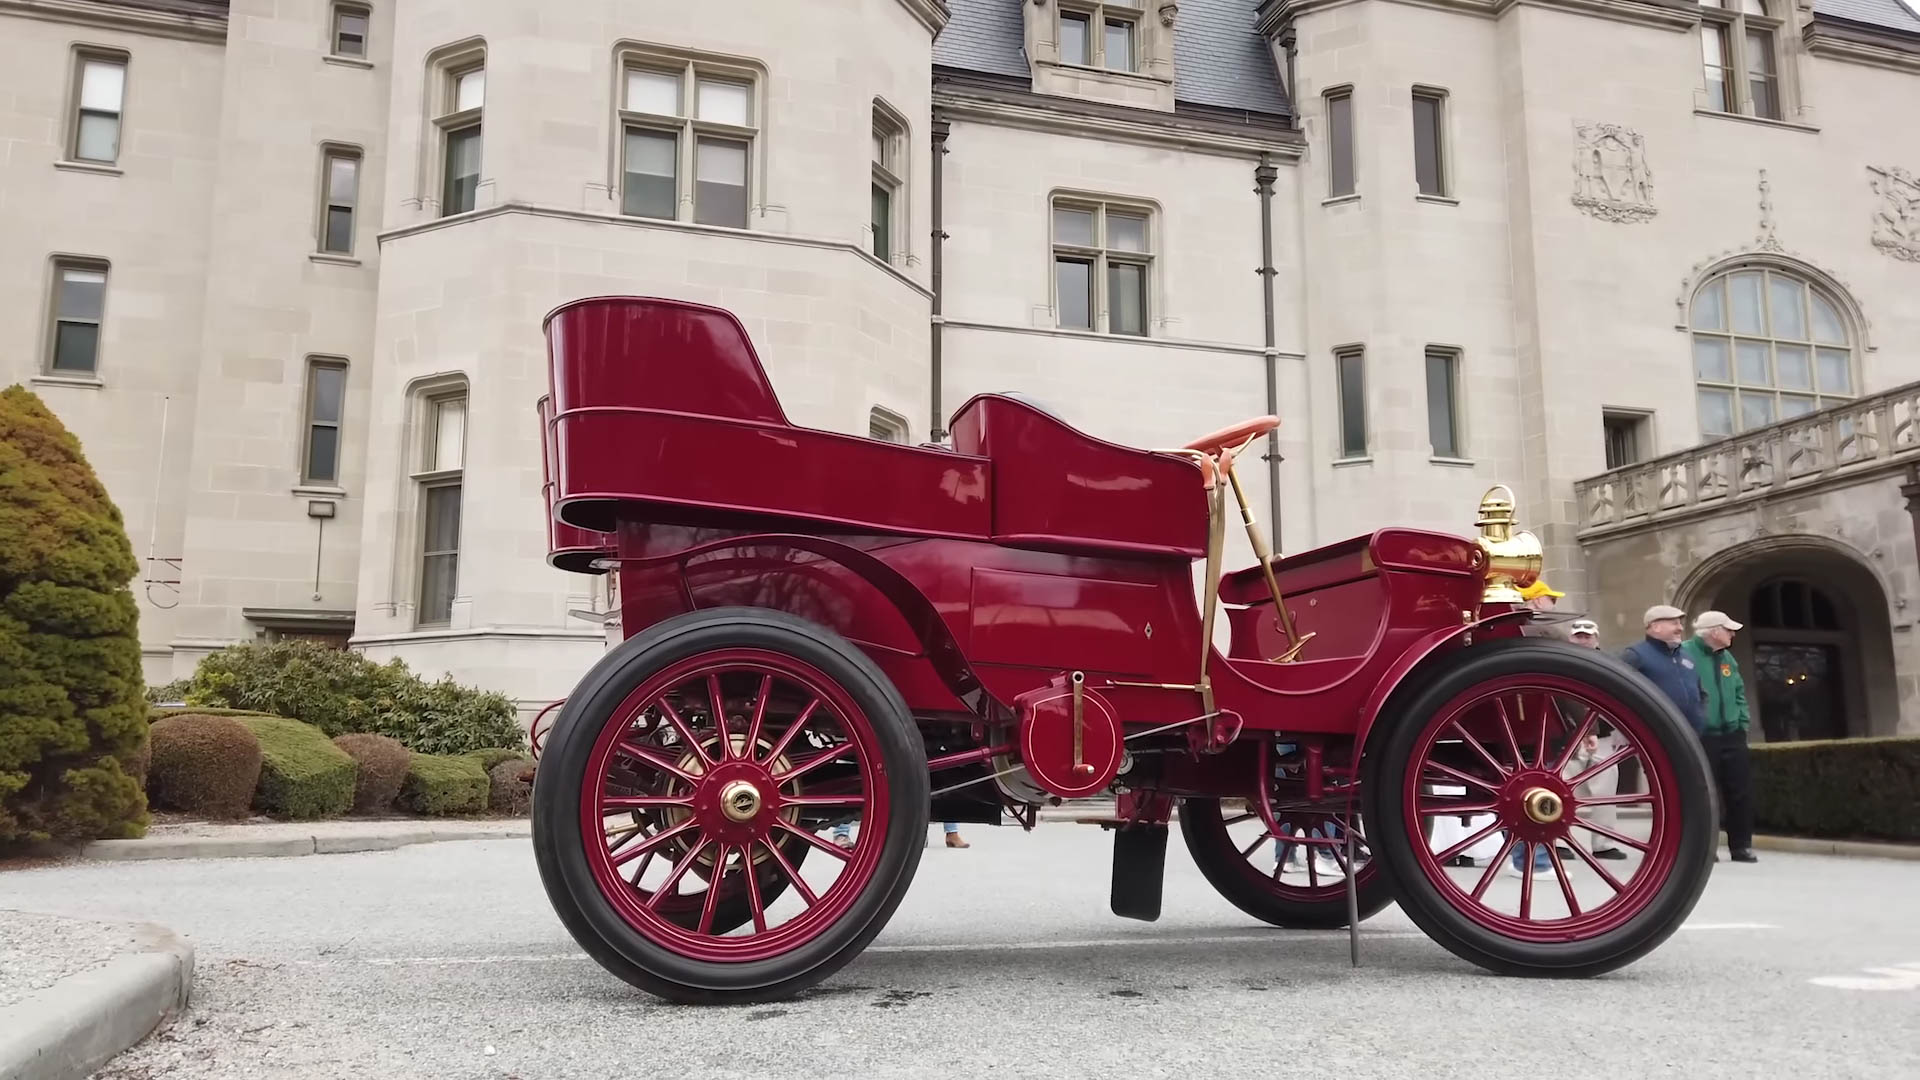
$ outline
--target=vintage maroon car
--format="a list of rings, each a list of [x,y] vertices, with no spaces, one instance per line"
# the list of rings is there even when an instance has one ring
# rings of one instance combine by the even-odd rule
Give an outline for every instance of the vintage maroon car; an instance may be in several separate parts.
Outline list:
[[[1113,795],[1113,912],[1156,919],[1170,819],[1205,877],[1243,912],[1281,927],[1346,928],[1395,901],[1433,939],[1468,961],[1505,974],[1588,975],[1621,967],[1656,947],[1688,916],[1710,873],[1716,823],[1704,759],[1683,720],[1649,683],[1601,654],[1521,633],[1532,618],[1516,592],[1540,573],[1540,545],[1514,529],[1511,493],[1489,491],[1473,539],[1394,527],[1290,557],[1270,559],[1233,469],[1236,455],[1279,422],[1264,416],[1169,451],[1142,450],[1093,439],[1017,395],[979,395],[952,416],[950,446],[906,446],[796,426],[787,420],[741,324],[726,311],[660,299],[592,298],[566,304],[547,317],[551,397],[540,402],[552,564],[571,570],[614,573],[623,638],[580,682],[541,739],[533,834],[545,890],[568,929],[595,960],[634,985],[681,1002],[752,1001],[789,995],[837,971],[880,932],[914,878],[931,819],[1033,825],[1040,804]],[[1227,517],[1237,508],[1260,563],[1222,576],[1219,565]],[[1622,793],[1596,783],[1632,761],[1641,780]],[[1540,872],[1510,870],[1509,852],[1542,859]],[[1492,843],[1500,856],[1462,867],[1461,855]],[[1215,647],[1216,612],[1225,608],[1229,648]],[[1193,562],[1205,559],[1204,598],[1196,605]]]

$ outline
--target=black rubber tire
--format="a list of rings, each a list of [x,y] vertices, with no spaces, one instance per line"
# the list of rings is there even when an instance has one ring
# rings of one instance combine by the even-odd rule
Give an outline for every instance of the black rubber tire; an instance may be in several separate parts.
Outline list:
[[[1498,974],[1564,978],[1593,976],[1621,968],[1647,954],[1677,930],[1692,911],[1710,878],[1718,824],[1707,761],[1695,735],[1672,703],[1651,682],[1605,655],[1559,642],[1524,638],[1488,641],[1434,658],[1439,667],[1390,718],[1391,729],[1374,733],[1363,769],[1365,814],[1374,855],[1387,859],[1401,908],[1428,936],[1459,957]],[[1399,780],[1405,776],[1416,739],[1428,718],[1452,699],[1488,679],[1527,673],[1547,674],[1591,684],[1640,717],[1672,764],[1680,806],[1674,825],[1681,833],[1672,873],[1651,902],[1625,924],[1587,940],[1548,944],[1517,941],[1481,925],[1456,909],[1424,873],[1404,824],[1404,799]]]
[[[1228,901],[1247,914],[1280,928],[1329,930],[1345,928],[1349,923],[1345,893],[1330,901],[1300,901],[1278,896],[1262,884],[1263,879],[1233,844],[1224,824],[1219,799],[1189,798],[1181,802],[1179,815],[1181,832],[1189,852],[1204,878]],[[1395,897],[1391,872],[1383,865],[1357,887],[1358,916],[1363,922],[1393,902]]]
[[[533,796],[532,828],[535,859],[550,902],[573,938],[595,961],[630,984],[671,1001],[690,1004],[739,1004],[784,999],[826,978],[854,958],[885,925],[911,884],[924,848],[931,790],[924,747],[904,700],[877,666],[846,639],[819,625],[782,612],[756,608],[719,608],[686,613],[650,627],[614,648],[583,677],[547,738]],[[877,765],[889,793],[890,819],[873,879],[840,920],[803,945],[768,960],[728,963],[690,959],[652,943],[621,918],[598,888],[586,858],[578,812],[586,765],[602,728],[626,696],[657,671],[686,657],[719,648],[761,648],[800,658],[840,684],[866,714],[882,754]]]

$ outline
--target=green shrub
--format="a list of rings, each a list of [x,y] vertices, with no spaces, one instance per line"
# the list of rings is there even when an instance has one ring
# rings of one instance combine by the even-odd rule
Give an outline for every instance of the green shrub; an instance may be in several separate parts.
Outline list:
[[[133,753],[121,758],[122,770],[144,790],[146,789],[151,760],[151,735],[143,734],[140,743]]]
[[[354,759],[358,767],[352,810],[356,813],[376,813],[391,809],[409,770],[411,755],[404,745],[386,736],[362,733],[337,736],[333,743]]]
[[[148,718],[150,723],[173,716],[188,715],[234,717],[257,716],[273,716],[274,714],[252,710],[234,709],[212,706],[178,706],[174,707],[156,707],[148,709]]]
[[[1855,837],[1915,841],[1920,838],[1920,737],[1901,737],[1770,744],[1752,746],[1753,790],[1756,826],[1763,831],[1838,838]]]
[[[234,646],[209,655],[197,667],[186,696],[192,704],[261,711],[308,722],[330,736],[353,733],[383,734],[418,752],[450,754],[520,742],[522,738],[513,703],[502,694],[460,686],[449,679],[429,683],[416,676],[398,659],[380,665],[360,654],[298,640]]]
[[[495,766],[504,761],[519,759],[531,760],[526,750],[522,748],[511,748],[498,747],[472,751],[463,755],[476,761],[484,771],[490,772]]]
[[[191,683],[191,679],[180,679],[158,686],[148,686],[145,692],[146,701],[151,705],[185,702]]]
[[[166,717],[151,726],[152,761],[147,789],[152,804],[168,809],[201,814],[214,819],[246,818],[262,773],[263,758],[261,742],[241,721],[228,717],[189,714]]]
[[[489,782],[488,809],[493,812],[521,816],[529,814],[535,765],[529,758],[514,758],[498,762],[488,772]]]
[[[346,812],[353,804],[357,774],[354,759],[333,744],[319,729],[298,721],[276,717],[246,716],[234,718],[257,736],[264,758],[254,802],[256,808],[275,817],[298,820],[335,816]]]
[[[0,842],[134,837],[143,834],[148,820],[144,792],[121,764],[138,753],[145,722],[137,607],[128,586],[138,569],[119,511],[87,463],[78,441],[35,395],[16,385],[0,392]]]
[[[411,755],[410,766],[399,797],[399,806],[415,813],[431,815],[471,814],[486,811],[489,792],[489,777],[472,758],[415,753]]]

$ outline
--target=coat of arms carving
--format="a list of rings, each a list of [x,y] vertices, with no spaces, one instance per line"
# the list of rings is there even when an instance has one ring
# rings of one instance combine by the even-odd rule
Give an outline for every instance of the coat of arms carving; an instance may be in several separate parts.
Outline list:
[[[1874,174],[1873,187],[1879,200],[1875,213],[1875,226],[1872,243],[1891,256],[1907,261],[1920,262],[1920,181],[1905,169],[1896,167],[1877,168],[1869,166],[1869,170]]]
[[[1648,220],[1658,212],[1653,204],[1653,175],[1647,160],[1644,137],[1630,128],[1612,123],[1575,121],[1574,188],[1571,202],[1584,212],[1599,219],[1616,222],[1638,222]]]

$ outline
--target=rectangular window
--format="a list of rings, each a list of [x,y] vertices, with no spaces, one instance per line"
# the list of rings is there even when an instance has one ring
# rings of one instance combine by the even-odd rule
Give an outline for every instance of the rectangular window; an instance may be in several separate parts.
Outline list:
[[[1603,412],[1606,469],[1611,470],[1637,463],[1645,458],[1650,441],[1648,430],[1649,418],[1644,414]]]
[[[47,369],[52,374],[90,376],[97,374],[107,275],[105,264],[54,263],[54,294]]]
[[[1768,0],[1702,0],[1701,36],[1705,106],[1711,110],[1779,120],[1786,112],[1779,75],[1780,55],[1778,51],[1783,19],[1768,10]],[[1786,0],[1773,0],[1784,9]]]
[[[1428,422],[1431,451],[1434,457],[1454,459],[1464,458],[1459,406],[1459,353],[1451,349],[1429,348],[1425,353]]]
[[[443,105],[436,122],[443,134],[441,216],[471,211],[477,207],[477,192],[481,178],[485,84],[485,69],[480,65],[448,72]]]
[[[332,54],[336,56],[363,59],[367,57],[367,35],[370,12],[365,7],[349,4],[334,4],[332,14],[332,29],[331,44]]]
[[[341,433],[347,367],[342,361],[316,358],[308,361],[305,455],[303,467],[303,481],[311,484],[338,485],[340,473]]]
[[[1134,25],[1131,21],[1108,18],[1104,23],[1103,54],[1104,66],[1112,70],[1131,72],[1135,70],[1135,46]]]
[[[323,153],[322,198],[318,243],[320,252],[349,255],[353,252],[355,211],[357,204],[357,185],[360,155],[354,151],[329,149]]]
[[[870,412],[869,436],[876,440],[899,444],[905,444],[908,440],[908,429],[905,420],[890,411],[875,406]]]
[[[108,165],[116,164],[120,151],[127,61],[125,57],[82,53],[76,53],[75,111],[68,150],[72,160]]]
[[[1325,98],[1327,111],[1328,197],[1334,198],[1355,194],[1355,165],[1353,139],[1352,92],[1350,87],[1328,92]]]
[[[1139,69],[1139,3],[1125,0],[1103,3],[1096,0],[1069,0],[1070,5],[1059,11],[1058,34],[1060,63],[1132,73]]]
[[[755,101],[758,82],[738,65],[696,59],[648,55],[643,62],[628,63],[619,111],[624,141],[622,212],[628,215],[739,228],[748,227],[754,144],[758,135]]]
[[[1150,329],[1152,244],[1150,213],[1143,208],[1100,202],[1065,199],[1056,201],[1053,212],[1054,283],[1056,320],[1058,327],[1146,337]]]
[[[1438,91],[1415,89],[1412,96],[1416,177],[1418,192],[1425,195],[1445,196],[1449,194],[1446,173],[1445,148],[1445,94]]]
[[[445,394],[425,401],[425,429],[420,451],[420,581],[416,621],[422,625],[444,625],[450,621],[453,600],[457,592],[463,486],[464,452],[468,405],[465,394]]]
[[[1061,62],[1084,66],[1092,66],[1092,56],[1090,27],[1091,19],[1084,13],[1062,11],[1060,17],[1059,49]]]
[[[881,261],[891,261],[904,231],[899,225],[903,218],[905,195],[904,169],[906,140],[905,124],[876,102],[873,115],[871,214],[872,252]]]
[[[1364,351],[1357,347],[1335,352],[1336,380],[1339,414],[1340,457],[1348,459],[1366,457],[1368,449],[1367,414],[1365,395]]]

